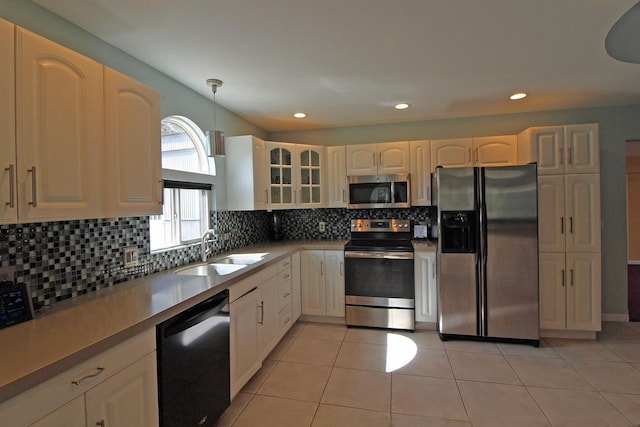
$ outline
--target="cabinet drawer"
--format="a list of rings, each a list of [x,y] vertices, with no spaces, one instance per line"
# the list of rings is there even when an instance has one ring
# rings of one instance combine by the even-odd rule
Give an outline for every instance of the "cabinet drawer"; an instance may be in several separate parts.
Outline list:
[[[150,329],[83,363],[39,385],[4,403],[0,407],[0,415],[3,425],[18,426],[25,426],[31,424],[69,402],[156,349],[155,329]]]
[[[292,291],[292,284],[291,271],[292,270],[288,269],[278,274],[280,274],[278,290],[278,311],[280,311],[285,307],[290,304],[292,299],[291,295]]]
[[[291,305],[289,305],[281,311],[278,316],[278,320],[280,336],[282,336],[289,330],[293,323],[293,319],[292,314]]]
[[[291,262],[291,257],[287,257],[279,261],[279,271],[283,271],[287,269],[288,267],[290,270]]]

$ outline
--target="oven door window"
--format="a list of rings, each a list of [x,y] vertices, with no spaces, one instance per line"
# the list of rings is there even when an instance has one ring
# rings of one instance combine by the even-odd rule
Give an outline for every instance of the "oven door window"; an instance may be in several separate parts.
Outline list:
[[[351,258],[346,257],[345,262],[345,290],[347,295],[373,297],[396,298],[414,298],[414,259],[408,259]]]

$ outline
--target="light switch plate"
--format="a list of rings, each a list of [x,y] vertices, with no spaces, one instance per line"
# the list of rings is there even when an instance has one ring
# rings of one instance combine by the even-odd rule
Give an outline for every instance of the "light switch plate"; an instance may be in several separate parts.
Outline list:
[[[137,266],[139,262],[138,257],[138,247],[134,245],[134,246],[123,247],[123,267],[128,268]]]

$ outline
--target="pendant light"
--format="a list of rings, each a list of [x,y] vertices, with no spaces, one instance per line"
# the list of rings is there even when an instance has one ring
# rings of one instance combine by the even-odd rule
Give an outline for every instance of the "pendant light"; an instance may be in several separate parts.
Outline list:
[[[215,97],[218,88],[222,86],[223,82],[218,79],[207,79],[206,82],[208,86],[210,86],[213,93],[213,108],[214,130],[205,131],[207,145],[209,152],[209,156],[220,155],[225,155],[224,138],[224,132],[217,130],[216,115],[216,104]]]

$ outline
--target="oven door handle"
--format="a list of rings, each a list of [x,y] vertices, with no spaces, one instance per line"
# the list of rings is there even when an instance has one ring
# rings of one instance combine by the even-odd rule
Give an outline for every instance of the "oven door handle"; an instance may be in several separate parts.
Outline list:
[[[413,252],[395,252],[373,251],[345,251],[345,258],[359,258],[380,259],[401,260],[410,259],[414,259],[414,255]]]

